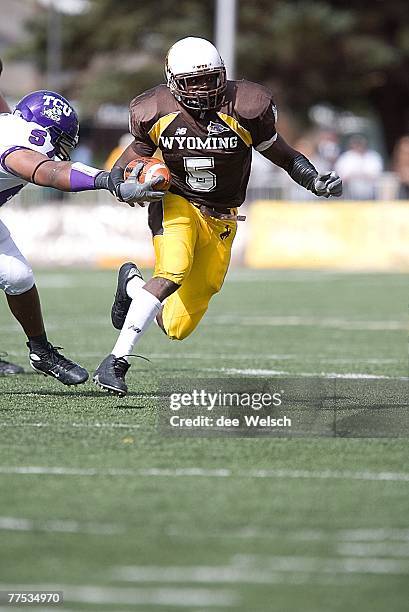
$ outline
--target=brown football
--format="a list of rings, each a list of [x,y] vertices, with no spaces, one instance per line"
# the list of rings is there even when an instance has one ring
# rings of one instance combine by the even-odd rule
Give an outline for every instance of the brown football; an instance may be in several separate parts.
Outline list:
[[[169,169],[163,161],[157,158],[145,157],[142,156],[130,161],[124,171],[124,180],[128,179],[135,165],[142,162],[144,165],[138,178],[139,182],[143,183],[148,180],[158,177],[162,177],[162,181],[155,185],[154,190],[162,191],[166,191],[169,189],[171,181],[171,175]]]

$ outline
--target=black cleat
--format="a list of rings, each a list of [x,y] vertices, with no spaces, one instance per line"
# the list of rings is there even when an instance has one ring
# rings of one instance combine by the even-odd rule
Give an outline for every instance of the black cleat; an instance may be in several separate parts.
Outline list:
[[[0,376],[7,375],[21,374],[24,373],[24,369],[20,366],[12,363],[10,363],[4,360],[0,359]]]
[[[79,365],[60,354],[57,349],[62,347],[55,347],[48,343],[44,348],[33,350],[30,348],[30,344],[28,341],[30,364],[34,370],[46,376],[51,376],[60,382],[65,385],[75,385],[85,383],[89,376],[88,372]]]
[[[133,278],[138,277],[143,280],[142,274],[136,265],[130,261],[121,266],[118,273],[117,288],[113,304],[111,310],[111,320],[113,325],[116,329],[121,330],[123,326],[125,319],[132,301],[130,297],[127,295],[126,288],[127,282]]]
[[[124,357],[115,357],[112,353],[103,360],[94,373],[93,380],[95,384],[115,395],[123,397],[127,394],[128,390],[125,380],[125,376],[130,367],[130,365]]]

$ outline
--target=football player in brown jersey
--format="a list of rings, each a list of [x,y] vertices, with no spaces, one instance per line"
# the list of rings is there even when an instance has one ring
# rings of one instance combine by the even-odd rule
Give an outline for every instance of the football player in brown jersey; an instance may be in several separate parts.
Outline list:
[[[334,172],[320,175],[307,158],[287,144],[276,130],[277,111],[271,93],[263,86],[243,80],[227,81],[224,64],[216,48],[204,39],[190,37],[178,41],[168,52],[165,69],[166,82],[136,97],[130,104],[130,130],[135,139],[116,162],[108,178],[111,190],[120,199],[133,205],[138,199],[121,197],[120,189],[126,164],[137,156],[152,156],[158,148],[171,172],[172,182],[169,192],[159,200],[149,204],[149,223],[153,236],[156,263],[152,278],[145,283],[137,267],[131,263],[124,264],[119,271],[117,291],[111,314],[114,327],[121,330],[117,343],[95,372],[93,380],[103,388],[119,395],[126,395],[125,375],[130,367],[127,358],[154,318],[170,339],[184,339],[194,330],[206,311],[211,297],[221,289],[229,264],[232,245],[238,220],[242,219],[236,210],[244,202],[251,164],[251,152],[253,147],[272,162],[286,170],[293,180],[319,196],[339,196],[342,192],[342,181]]]

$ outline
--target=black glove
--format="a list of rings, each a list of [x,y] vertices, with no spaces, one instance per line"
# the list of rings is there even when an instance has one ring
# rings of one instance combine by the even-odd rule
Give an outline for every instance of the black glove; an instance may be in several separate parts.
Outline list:
[[[338,197],[342,195],[342,179],[336,174],[337,173],[333,171],[329,173],[319,173],[317,177],[315,178],[313,187],[314,193],[318,196],[323,196],[327,197],[333,196]]]
[[[139,175],[143,167],[143,163],[138,163],[134,168],[129,178],[125,181],[123,177],[124,169],[118,166],[114,166],[110,172],[102,172],[95,178],[95,185],[96,189],[108,189],[119,201],[128,203],[133,208],[136,202],[143,207],[144,203],[162,199],[166,192],[154,190],[154,187],[164,180],[160,176],[141,184],[138,180]]]

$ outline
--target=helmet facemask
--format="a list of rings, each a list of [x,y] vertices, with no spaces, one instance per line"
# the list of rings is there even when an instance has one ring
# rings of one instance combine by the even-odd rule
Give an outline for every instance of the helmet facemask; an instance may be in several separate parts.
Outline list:
[[[183,105],[190,109],[194,110],[205,111],[217,109],[222,105],[226,87],[226,71],[223,66],[213,69],[174,75],[168,70],[166,71],[168,78],[168,85],[173,94]]]
[[[51,136],[51,141],[54,147],[56,157],[63,161],[70,161],[70,155],[73,149],[77,146],[78,142],[78,134],[74,137],[69,136],[68,134],[62,131],[59,127],[55,126],[51,126],[47,128]]]

